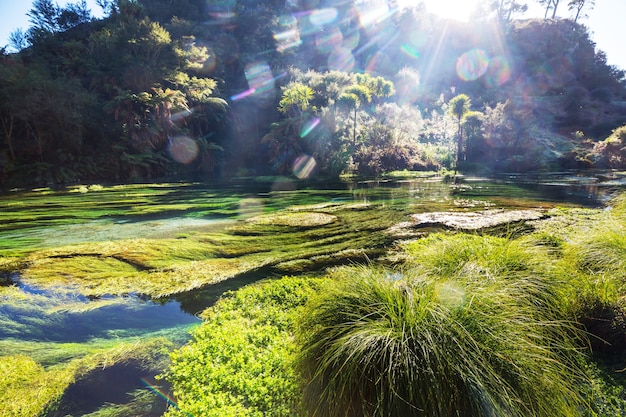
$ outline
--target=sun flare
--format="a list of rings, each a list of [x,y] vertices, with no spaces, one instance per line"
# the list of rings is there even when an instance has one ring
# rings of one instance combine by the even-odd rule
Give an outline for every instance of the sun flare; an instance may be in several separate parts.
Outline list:
[[[423,0],[426,10],[443,18],[456,20],[466,22],[470,20],[472,14],[476,8],[477,2],[476,0]],[[401,7],[411,7],[416,5],[415,0],[399,0],[397,4]]]

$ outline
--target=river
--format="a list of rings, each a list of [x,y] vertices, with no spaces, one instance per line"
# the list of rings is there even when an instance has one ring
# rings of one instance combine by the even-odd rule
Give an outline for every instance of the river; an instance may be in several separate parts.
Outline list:
[[[249,219],[298,207],[319,207],[367,204],[391,211],[400,219],[408,213],[459,210],[551,208],[557,206],[597,208],[626,186],[626,174],[603,173],[560,173],[537,175],[502,175],[496,178],[460,177],[454,182],[435,176],[324,183],[302,183],[286,178],[261,180],[243,179],[215,186],[197,183],[146,184],[111,186],[78,186],[60,190],[15,191],[0,197],[0,262],[30,257],[36,262],[38,253],[76,245],[144,239],[148,241],[181,239],[201,233],[217,237]],[[187,340],[189,330],[201,322],[195,315],[215,302],[224,291],[232,290],[280,271],[275,265],[294,263],[294,258],[284,255],[281,261],[271,265],[261,264],[220,283],[207,285],[168,297],[155,297],[138,292],[90,295],[72,288],[71,283],[65,286],[42,286],[22,276],[22,270],[6,272],[0,278],[4,291],[0,296],[0,360],[15,354],[29,356],[48,369],[64,365],[87,353],[70,353],[79,346],[92,346],[94,351],[118,342],[164,337],[178,347]],[[140,416],[149,417],[161,415],[171,399],[167,392],[167,384],[153,380],[159,370],[141,365],[134,359],[107,367],[101,366],[81,376],[65,390],[58,407],[48,411],[47,417],[90,415],[105,405],[131,403],[135,400],[131,393],[143,390],[151,394],[150,407],[144,404]],[[278,237],[267,234],[269,245]]]

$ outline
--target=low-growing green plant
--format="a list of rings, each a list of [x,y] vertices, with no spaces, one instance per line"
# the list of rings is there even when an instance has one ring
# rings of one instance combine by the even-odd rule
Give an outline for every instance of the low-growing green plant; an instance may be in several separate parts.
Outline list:
[[[228,294],[213,307],[203,313],[204,324],[193,332],[193,341],[171,354],[172,363],[165,376],[172,384],[177,403],[166,415],[170,417],[179,416],[226,417],[230,416],[287,417],[297,413],[300,395],[298,379],[291,364],[294,353],[293,330],[295,319],[304,304],[317,285],[318,279],[296,278],[284,278],[255,285]]]
[[[12,355],[8,356],[0,356],[0,398],[2,406],[2,415],[8,417],[39,416],[62,396],[65,389],[73,382],[75,377],[73,369],[67,368],[63,369],[47,370],[42,366],[29,357],[21,355]]]
[[[586,402],[580,388],[585,382],[585,374],[580,365],[580,353],[576,348],[577,329],[574,323],[548,319],[554,312],[538,313],[544,306],[536,304],[533,297],[519,298],[525,293],[536,293],[538,283],[525,280],[502,280],[478,284],[460,280],[424,278],[409,272],[397,273],[367,267],[339,269],[317,295],[310,300],[300,319],[298,330],[298,368],[306,383],[304,387],[304,406],[312,416],[483,416],[489,415],[528,416],[577,416]]]

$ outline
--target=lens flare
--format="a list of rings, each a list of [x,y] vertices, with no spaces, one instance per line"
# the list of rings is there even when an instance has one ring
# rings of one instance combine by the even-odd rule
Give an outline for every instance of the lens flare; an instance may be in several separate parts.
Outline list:
[[[300,137],[304,138],[310,133],[319,125],[320,121],[320,119],[316,117],[314,117],[306,122],[301,128]]]
[[[308,155],[301,155],[294,161],[293,168],[293,172],[296,177],[300,179],[304,179],[309,177],[313,172],[317,164],[314,158]]]
[[[283,52],[291,48],[299,46],[302,43],[299,30],[297,26],[299,21],[292,15],[284,15],[279,17],[278,22],[279,20],[280,29],[275,32],[273,36],[277,43],[277,52]]]
[[[489,62],[487,53],[481,49],[472,49],[459,57],[456,64],[456,70],[458,77],[465,81],[472,81],[477,79],[484,75],[488,68]]]
[[[202,63],[202,68],[198,70],[200,72],[207,75],[212,73],[215,69],[217,65],[217,55],[213,49],[207,46],[207,50],[208,56],[206,60]]]
[[[180,410],[176,402],[166,394],[157,387],[156,385],[152,384],[145,379],[144,378],[140,378],[141,382],[151,391],[166,401],[168,405],[172,405],[175,409]],[[186,416],[193,417],[192,414],[185,412]]]
[[[417,59],[420,55],[419,51],[416,49],[411,45],[407,44],[402,44],[400,50],[410,57]]]
[[[328,65],[329,69],[347,72],[351,72],[355,65],[355,59],[351,51],[348,49],[340,47],[334,50],[328,57]]]
[[[360,32],[357,30],[351,30],[346,34],[345,32],[343,35],[343,41],[342,46],[347,49],[353,50],[357,48],[359,44],[360,40]]]
[[[396,89],[396,93],[398,104],[402,105],[411,104],[415,102],[419,97],[419,84],[413,80],[407,78],[405,79],[401,79],[395,83]]]
[[[320,53],[325,54],[330,53],[342,45],[343,37],[341,32],[338,28],[334,27],[333,28],[329,28],[327,32],[318,34],[315,40],[316,47]]]
[[[243,198],[239,204],[238,211],[239,215],[243,218],[255,217],[263,213],[264,209],[264,204],[262,199],[256,198]]]
[[[249,89],[231,96],[231,100],[234,101],[240,100],[250,96],[254,94],[255,90],[256,89]]]
[[[172,114],[170,118],[171,121],[175,123],[182,121],[193,114],[193,110],[186,109]]]
[[[283,52],[291,48],[299,47],[302,43],[300,38],[299,31],[295,29],[290,30],[274,34],[274,38],[277,42],[277,46],[276,48],[278,52]]]
[[[489,66],[488,71],[484,78],[485,86],[492,87],[497,87],[502,85],[508,81],[511,77],[511,71],[508,62],[505,57],[501,56],[492,58],[489,62]]]
[[[198,146],[195,140],[186,136],[179,136],[177,137],[169,138],[168,151],[172,158],[179,163],[188,164],[194,160],[197,157],[199,150]]]
[[[383,22],[393,14],[385,3],[381,3],[376,5],[368,2],[360,2],[357,6],[360,22],[363,28],[367,28],[371,26],[376,25]]]
[[[333,22],[337,19],[338,13],[337,9],[333,8],[326,8],[322,9],[318,9],[311,12],[309,19],[314,25],[319,26],[323,26]]]

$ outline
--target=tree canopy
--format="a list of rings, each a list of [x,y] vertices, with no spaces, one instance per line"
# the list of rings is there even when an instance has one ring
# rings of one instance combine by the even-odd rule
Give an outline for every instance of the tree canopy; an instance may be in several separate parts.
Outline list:
[[[49,0],[35,0],[28,14],[32,27],[14,31],[10,40],[15,53],[2,49],[0,75],[0,178],[9,185],[29,185],[83,181],[122,181],[174,177],[206,179],[245,172],[294,174],[294,163],[311,157],[320,175],[336,175],[343,172],[376,173],[393,169],[434,169],[454,166],[455,156],[468,166],[489,170],[526,170],[603,164],[605,147],[594,146],[626,122],[626,85],[623,70],[607,64],[606,56],[595,47],[586,28],[576,22],[593,8],[593,0],[568,2],[573,18],[520,20],[524,7],[516,1],[499,1],[493,18],[468,23],[446,22],[419,7],[397,9],[376,1],[348,2],[323,8],[271,0],[256,2],[100,0],[105,17],[95,21],[83,0],[62,7]],[[547,18],[564,5],[545,0]],[[468,109],[454,97],[465,97],[476,113],[465,119]]]

